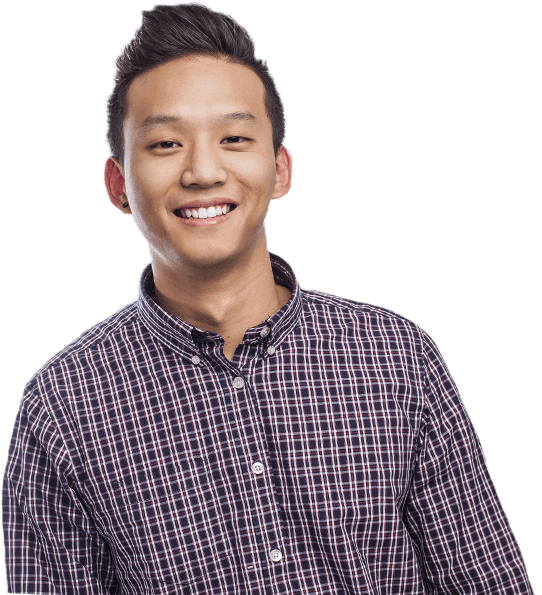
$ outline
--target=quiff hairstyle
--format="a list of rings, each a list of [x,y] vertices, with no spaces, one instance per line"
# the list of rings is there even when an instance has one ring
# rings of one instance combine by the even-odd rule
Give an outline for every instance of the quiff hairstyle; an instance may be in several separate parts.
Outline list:
[[[285,126],[283,106],[273,80],[269,74],[266,62],[256,59],[253,42],[246,30],[227,15],[213,11],[199,4],[172,5],[159,5],[150,11],[143,11],[143,19],[141,27],[116,61],[117,70],[114,89],[108,101],[108,130],[107,137],[112,155],[124,166],[124,147],[123,124],[127,109],[127,94],[129,86],[135,77],[168,61],[182,56],[208,55],[246,66],[258,75],[265,88],[265,108],[272,125],[274,150],[276,156],[283,141]]]

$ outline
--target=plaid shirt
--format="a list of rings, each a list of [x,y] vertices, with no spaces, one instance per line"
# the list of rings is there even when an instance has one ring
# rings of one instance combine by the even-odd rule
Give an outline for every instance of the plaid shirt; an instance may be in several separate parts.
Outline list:
[[[143,274],[139,300],[90,330],[50,361],[29,383],[17,418],[4,479],[4,525],[9,592],[72,594],[298,594],[532,594],[520,553],[489,477],[479,442],[444,362],[429,337],[411,322],[389,311],[316,292],[301,290],[285,261],[271,257],[276,283],[292,288],[292,296],[283,309],[246,333],[231,362],[223,356],[221,336],[199,330],[161,309],[150,296],[153,284],[150,266]]]

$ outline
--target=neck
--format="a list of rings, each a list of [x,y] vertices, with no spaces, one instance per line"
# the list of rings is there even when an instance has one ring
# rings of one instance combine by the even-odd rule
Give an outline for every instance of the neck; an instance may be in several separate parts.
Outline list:
[[[284,287],[275,285],[268,251],[265,244],[265,250],[261,250],[236,262],[210,268],[195,267],[185,263],[175,271],[164,269],[153,257],[153,270],[157,300],[162,307],[182,320],[203,330],[216,332],[224,338],[224,355],[231,360],[238,344],[242,342],[246,330],[260,323],[280,310],[289,299],[290,291]]]

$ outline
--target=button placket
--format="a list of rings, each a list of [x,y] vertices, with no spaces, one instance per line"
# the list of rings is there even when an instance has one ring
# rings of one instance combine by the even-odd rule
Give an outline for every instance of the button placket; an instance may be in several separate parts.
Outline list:
[[[247,463],[249,474],[255,475],[253,482],[246,478],[246,486],[249,496],[244,504],[245,511],[251,520],[253,531],[254,544],[266,558],[276,564],[283,559],[283,553],[277,548],[270,548],[270,544],[280,542],[283,529],[279,511],[276,509],[277,518],[270,521],[264,517],[261,506],[275,508],[276,502],[276,497],[271,486],[265,481],[260,478],[266,469],[266,465],[259,460],[249,459]],[[234,376],[231,382],[233,388],[239,390],[239,403],[246,401],[248,403],[255,400],[252,394],[252,386],[241,376]],[[252,457],[259,457],[266,444],[265,436],[258,436],[262,430],[255,419],[254,435],[251,437],[254,442],[250,447]],[[238,436],[235,443],[239,449]],[[231,370],[235,374],[241,370]],[[258,444],[259,440],[263,440],[263,444]],[[270,346],[264,349],[264,354]],[[248,443],[244,443],[245,448]]]

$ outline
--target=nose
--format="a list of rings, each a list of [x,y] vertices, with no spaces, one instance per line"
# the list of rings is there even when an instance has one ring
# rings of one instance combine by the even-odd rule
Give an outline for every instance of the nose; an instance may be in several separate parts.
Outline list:
[[[199,143],[193,145],[190,149],[183,164],[184,169],[181,175],[181,184],[186,187],[210,187],[219,184],[224,184],[227,178],[227,174],[220,158],[220,151],[209,144],[205,143]]]

